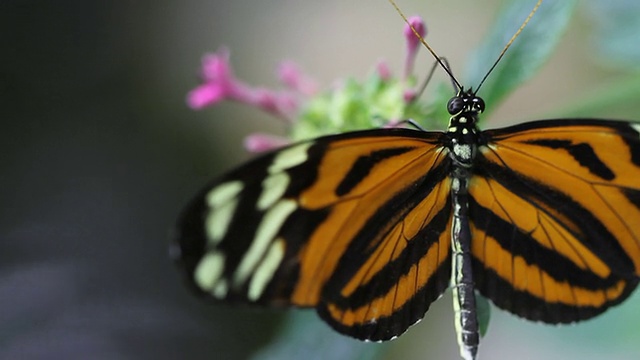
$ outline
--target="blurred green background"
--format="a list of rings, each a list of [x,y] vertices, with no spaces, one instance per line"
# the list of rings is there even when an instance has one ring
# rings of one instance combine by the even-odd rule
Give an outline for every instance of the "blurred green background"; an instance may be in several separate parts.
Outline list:
[[[251,0],[170,2],[166,1],[83,1],[3,0],[0,4],[0,204],[0,359],[140,359],[347,358],[457,359],[450,294],[435,302],[423,321],[397,340],[386,344],[365,344],[334,334],[310,311],[279,311],[206,304],[189,294],[166,252],[175,219],[184,203],[208,180],[248,157],[241,145],[242,137],[253,131],[283,132],[281,125],[259,111],[227,103],[198,113],[185,107],[185,93],[196,85],[201,55],[228,45],[237,76],[252,83],[275,86],[275,67],[281,59],[296,60],[325,87],[345,76],[365,77],[379,58],[386,58],[397,73],[401,72],[404,53],[403,22],[386,0],[337,1]],[[638,6],[635,1],[594,1],[581,1],[560,46],[537,76],[519,88],[484,121],[484,127],[564,114],[639,119],[640,92],[636,91],[640,42]],[[640,357],[640,294],[635,294],[630,300],[595,319],[576,326],[553,327],[526,322],[496,309],[479,351],[482,359],[636,359]],[[500,1],[445,0],[434,1],[399,0],[404,12],[425,17],[430,45],[448,58],[455,73],[463,73],[468,56],[493,23]],[[432,61],[423,51],[417,67],[424,73]],[[448,81],[440,72],[437,81]]]

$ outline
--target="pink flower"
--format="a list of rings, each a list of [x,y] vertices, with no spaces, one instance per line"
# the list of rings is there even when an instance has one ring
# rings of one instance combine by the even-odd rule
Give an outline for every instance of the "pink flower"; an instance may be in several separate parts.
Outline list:
[[[418,94],[417,94],[416,90],[412,89],[405,89],[403,93],[403,98],[405,102],[405,103],[409,103],[413,102],[416,98]]]
[[[258,153],[272,150],[278,148],[282,147],[291,143],[289,139],[275,135],[258,133],[255,133],[248,136],[244,139],[244,147],[250,152],[254,153]]]
[[[276,92],[278,91],[262,88],[254,88],[251,93],[243,102],[257,107],[262,110],[281,118],[289,123],[294,121],[298,106],[299,101],[292,94],[285,92]]]
[[[405,78],[409,77],[413,71],[413,69],[417,52],[421,45],[419,37],[414,33],[414,29],[423,39],[426,35],[426,26],[423,21],[419,16],[413,16],[408,19],[409,24],[405,25],[403,32],[407,43],[407,51],[405,65]]]
[[[284,86],[281,90],[250,85],[236,78],[230,62],[230,53],[225,47],[203,57],[201,71],[202,83],[187,94],[187,104],[194,109],[201,109],[225,100],[236,101],[265,111],[284,121],[290,138],[258,133],[251,134],[245,138],[244,147],[250,152],[265,152],[288,144],[293,140],[361,128],[367,125],[367,119],[371,119],[369,125],[378,126],[380,118],[393,117],[385,127],[404,126],[405,122],[398,119],[409,110],[422,114],[422,107],[414,105],[418,92],[411,88],[415,82],[411,76],[417,51],[421,45],[419,37],[426,34],[425,26],[420,18],[414,16],[409,19],[410,25],[405,26],[404,35],[407,42],[405,77],[401,79],[394,75],[385,61],[378,61],[375,69],[376,73],[363,83],[353,79],[343,79],[335,82],[330,92],[319,94],[317,83],[303,72],[298,65],[291,61],[284,61],[278,66],[277,77]]]
[[[292,93],[284,91],[277,91],[265,88],[250,86],[236,78],[229,61],[229,52],[226,48],[222,48],[215,53],[203,56],[201,74],[203,83],[188,93],[187,98],[187,104],[192,108],[198,110],[225,100],[232,100],[247,104],[268,112],[290,123],[292,122],[299,106],[299,101]],[[295,77],[293,73],[290,77]]]
[[[246,86],[236,79],[232,71],[229,61],[229,52],[226,48],[222,48],[215,53],[206,55],[202,58],[202,67],[201,74],[203,83],[187,94],[187,102],[190,107],[194,109],[201,109],[227,99],[242,99],[246,94]]]
[[[379,60],[377,64],[376,65],[376,71],[379,77],[383,80],[387,80],[391,79],[392,75],[392,73],[387,62],[383,60]]]
[[[316,94],[318,86],[314,80],[303,72],[295,62],[291,61],[283,61],[278,68],[278,76],[281,82],[293,90],[305,96],[312,96]]]

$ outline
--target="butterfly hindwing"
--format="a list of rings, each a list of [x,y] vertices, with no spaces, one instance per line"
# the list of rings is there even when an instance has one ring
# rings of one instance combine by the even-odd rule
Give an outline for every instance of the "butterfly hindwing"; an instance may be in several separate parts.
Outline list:
[[[447,288],[450,276],[449,234],[450,214],[450,163],[444,143],[444,134],[402,129],[381,129],[325,137],[296,144],[257,158],[211,184],[192,201],[179,220],[178,250],[180,262],[198,291],[215,299],[275,305],[291,305],[317,308],[321,316],[338,331],[361,339],[384,340],[397,336],[422,317],[430,304]]]
[[[528,319],[552,323],[566,323],[590,318],[625,299],[637,285],[640,272],[640,229],[637,225],[640,218],[640,138],[637,123],[594,120],[552,120],[527,123],[484,133],[486,143],[476,161],[474,177],[470,187],[470,215],[473,237],[474,280],[478,290],[501,308]]]

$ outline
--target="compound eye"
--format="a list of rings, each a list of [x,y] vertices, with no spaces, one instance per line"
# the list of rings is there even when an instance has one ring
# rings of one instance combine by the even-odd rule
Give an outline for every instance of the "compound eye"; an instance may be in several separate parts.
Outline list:
[[[474,97],[472,101],[473,105],[473,109],[477,111],[478,113],[482,113],[485,109],[485,104],[483,99],[479,97]]]
[[[459,113],[463,110],[464,106],[464,100],[461,98],[456,96],[450,99],[447,105],[447,109],[450,115],[454,115]]]

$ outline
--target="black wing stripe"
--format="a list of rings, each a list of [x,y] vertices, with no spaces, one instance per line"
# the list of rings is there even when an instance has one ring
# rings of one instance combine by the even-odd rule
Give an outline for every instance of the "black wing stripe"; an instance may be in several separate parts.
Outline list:
[[[450,275],[450,199],[448,178],[450,163],[445,156],[446,161],[436,160],[438,165],[416,180],[414,185],[405,187],[382,205],[378,206],[349,244],[323,291],[322,301],[318,309],[322,317],[339,331],[361,339],[374,340],[385,340],[397,336],[423,317],[431,302],[441,295],[448,286]],[[425,288],[430,289],[429,295],[422,295]],[[414,234],[413,229],[417,224],[420,228]],[[394,323],[384,328],[377,325]],[[445,153],[438,153],[436,157],[443,157]]]
[[[617,278],[602,278],[587,269],[583,269],[553,249],[542,246],[538,241],[532,239],[531,235],[523,232],[510,223],[497,216],[490,210],[482,207],[470,196],[470,212],[476,229],[482,230],[486,235],[496,240],[501,248],[509,252],[512,257],[521,257],[529,264],[535,265],[559,282],[569,282],[575,286],[593,290],[606,289],[612,286],[617,282]]]
[[[427,139],[382,138],[380,142],[373,144],[351,139],[330,144],[331,148],[324,157],[320,167],[320,176],[323,180],[313,184],[300,195],[299,200],[302,208],[317,210],[326,209],[329,214],[328,218],[316,228],[312,235],[304,239],[305,243],[295,260],[302,264],[297,284],[291,297],[293,303],[299,305],[315,304],[321,299],[323,287],[334,273],[338,272],[337,267],[347,248],[362,229],[366,229],[371,218],[379,208],[384,206],[395,193],[401,191],[419,180],[430,166],[436,166],[443,161],[439,144],[440,134],[433,134]],[[414,150],[403,150],[401,155],[382,158],[371,168],[370,175],[349,193],[341,197],[335,196],[334,190],[343,180],[347,170],[360,158],[361,154],[370,154],[381,148],[394,148],[400,147]],[[379,233],[372,232],[363,246],[372,246],[384,237],[384,230]],[[389,211],[401,211],[401,207]],[[395,216],[392,212],[386,218]],[[342,169],[336,172],[336,168]]]
[[[354,273],[367,263],[371,255],[375,253],[378,246],[385,246],[381,242],[397,224],[402,222],[406,215],[435,190],[448,178],[450,162],[446,161],[439,166],[426,172],[425,176],[417,181],[415,186],[406,188],[388,200],[383,206],[379,207],[360,230],[350,243],[333,276],[328,283],[327,293],[338,293],[352,278]],[[439,212],[434,216],[443,223],[433,221],[425,226],[444,230],[449,216],[446,212],[447,207],[431,209]],[[394,283],[389,283],[388,287],[379,289],[386,293]],[[406,239],[408,247],[414,245],[413,239]],[[438,232],[435,236],[431,236],[432,241],[437,241]],[[407,269],[414,264],[410,263]],[[428,242],[429,247],[432,242]]]
[[[557,150],[558,149],[562,149],[567,151],[572,156],[574,160],[582,166],[587,168],[590,172],[604,180],[613,180],[615,176],[614,172],[597,156],[593,148],[589,144],[585,143],[574,144],[571,142],[566,140],[544,139],[537,140],[525,141],[529,144],[546,147]]]
[[[513,171],[504,161],[502,165],[489,161],[483,157],[479,157],[477,163],[477,172],[480,176],[493,178],[512,192],[540,208],[565,226],[586,246],[617,272],[629,274],[635,273],[635,264],[633,260],[614,236],[594,213],[584,207],[580,201],[586,200],[571,197],[565,194],[558,189],[552,188],[520,173]],[[494,154],[500,159],[500,153]]]
[[[632,278],[620,281],[623,288],[618,297],[604,304],[597,306],[574,306],[556,302],[550,302],[539,298],[526,291],[514,288],[513,284],[500,276],[492,269],[487,269],[481,261],[474,257],[473,261],[474,273],[474,280],[476,287],[484,297],[490,298],[495,305],[514,314],[532,321],[540,321],[553,324],[562,323],[570,323],[591,318],[604,312],[610,307],[620,303],[628,297],[637,286],[640,279]]]
[[[362,340],[380,341],[393,339],[403,333],[408,328],[423,318],[430,304],[437,299],[448,286],[451,272],[451,259],[450,254],[441,262],[442,266],[438,267],[430,278],[426,285],[418,289],[410,300],[397,309],[391,315],[383,315],[379,317],[374,321],[363,323],[356,323],[347,325],[336,321],[334,312],[339,312],[344,311],[331,304],[322,304],[317,309],[319,316],[338,332],[349,335]]]
[[[355,309],[367,305],[373,299],[379,298],[389,293],[397,284],[397,279],[407,275],[411,270],[434,246],[438,246],[439,237],[447,228],[447,222],[450,218],[451,206],[449,198],[446,203],[429,224],[419,232],[414,239],[398,239],[398,241],[406,241],[407,245],[396,258],[390,261],[367,282],[359,285],[349,296],[334,296],[341,293],[329,287],[325,293],[325,297],[339,308],[344,309]],[[335,286],[346,283],[350,278],[339,279],[337,272],[329,284]],[[341,261],[340,266],[345,267]],[[345,261],[349,258],[345,255]]]
[[[374,166],[382,161],[405,153],[414,149],[409,147],[397,147],[374,151],[373,153],[359,157],[353,164],[353,165],[335,190],[336,196],[342,196],[347,194],[353,190],[361,181],[367,177]]]
[[[639,190],[631,189],[624,189],[622,190],[624,195],[636,208],[640,209],[640,192]]]

